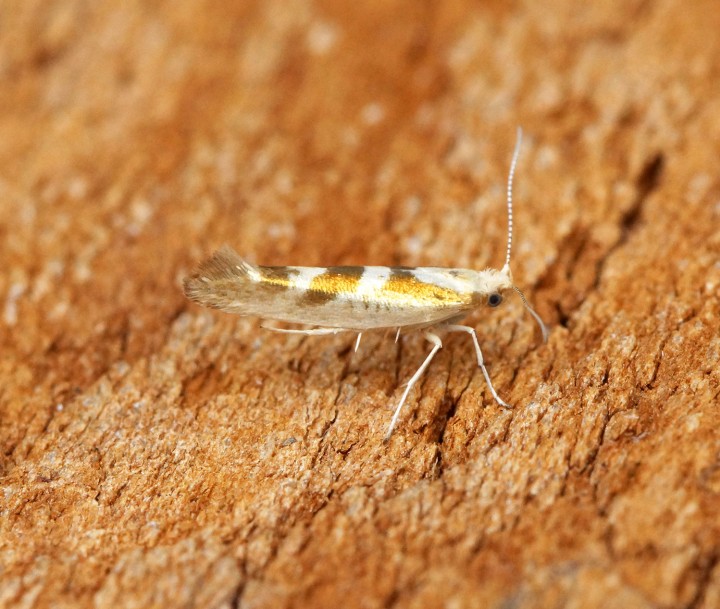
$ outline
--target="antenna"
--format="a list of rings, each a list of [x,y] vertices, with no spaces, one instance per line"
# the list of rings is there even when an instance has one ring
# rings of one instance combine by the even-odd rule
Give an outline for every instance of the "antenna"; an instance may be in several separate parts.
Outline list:
[[[547,328],[542,320],[536,312],[532,308],[527,301],[524,295],[520,290],[520,289],[513,285],[512,287],[519,295],[522,301],[524,306],[536,321],[540,327],[543,339],[543,342],[547,342],[549,334]]]
[[[506,259],[503,269],[504,272],[509,272],[509,267],[511,254],[513,230],[513,208],[512,204],[513,186],[514,175],[518,160],[522,141],[522,130],[519,126],[517,129],[516,143],[509,171],[507,186],[508,232]]]
[[[508,177],[507,190],[508,224],[508,235],[506,261],[502,271],[510,277],[510,271],[509,266],[511,253],[513,229],[513,210],[512,206],[513,180],[519,156],[522,140],[522,129],[518,126],[517,131],[516,143],[512,158]],[[539,325],[542,333],[543,341],[547,343],[548,335],[548,330],[542,320],[529,304],[520,289],[513,285],[512,287],[519,295],[524,306]]]

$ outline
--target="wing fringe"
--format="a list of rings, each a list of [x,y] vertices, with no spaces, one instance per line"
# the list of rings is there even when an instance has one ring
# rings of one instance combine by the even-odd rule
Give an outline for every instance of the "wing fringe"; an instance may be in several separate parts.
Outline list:
[[[254,282],[261,275],[258,268],[245,260],[234,250],[226,245],[218,250],[208,259],[201,263],[194,274],[185,278],[183,282],[184,293],[190,299],[202,305],[219,307],[220,303],[210,296],[213,291],[217,291],[218,285],[222,285],[226,282],[231,282],[237,286],[247,282]]]

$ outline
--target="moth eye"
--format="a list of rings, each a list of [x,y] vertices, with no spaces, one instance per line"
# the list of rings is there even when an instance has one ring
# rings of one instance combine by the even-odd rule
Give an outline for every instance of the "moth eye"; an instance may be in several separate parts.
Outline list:
[[[488,305],[492,307],[496,307],[501,303],[503,299],[501,295],[498,293],[492,293],[488,298]]]

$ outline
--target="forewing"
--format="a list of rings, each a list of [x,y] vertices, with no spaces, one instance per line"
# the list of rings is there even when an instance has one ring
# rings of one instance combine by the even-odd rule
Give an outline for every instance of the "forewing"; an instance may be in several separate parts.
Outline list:
[[[184,281],[185,295],[199,304],[232,313],[324,327],[356,329],[388,328],[431,325],[463,313],[475,306],[470,286],[447,269],[404,269],[385,267],[259,267],[247,262],[226,246],[201,265],[196,273]]]

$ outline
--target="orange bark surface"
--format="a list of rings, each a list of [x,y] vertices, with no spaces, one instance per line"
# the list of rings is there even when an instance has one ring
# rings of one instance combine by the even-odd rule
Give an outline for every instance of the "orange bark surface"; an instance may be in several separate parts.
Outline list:
[[[455,607],[711,608],[720,606],[720,173],[720,13],[716,1],[632,0],[622,3],[339,0],[240,2],[32,2],[4,2],[0,22],[0,595],[0,607]],[[391,442],[381,440],[406,382],[429,350],[421,335],[366,334],[356,354],[353,336],[303,337],[267,333],[257,321],[203,310],[182,297],[181,281],[206,255],[225,242],[260,264],[501,267],[506,237],[504,182],[518,124],[527,134],[516,178],[514,278],[552,330],[546,345],[517,298],[471,315],[497,390],[515,409],[499,408],[486,387],[467,336],[451,335],[410,398]]]

